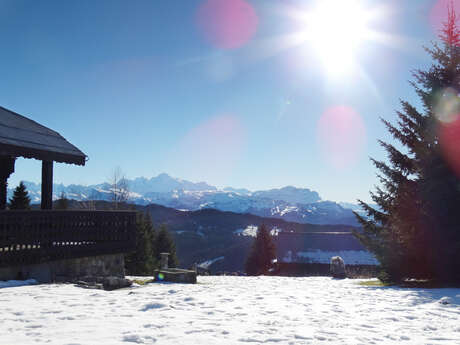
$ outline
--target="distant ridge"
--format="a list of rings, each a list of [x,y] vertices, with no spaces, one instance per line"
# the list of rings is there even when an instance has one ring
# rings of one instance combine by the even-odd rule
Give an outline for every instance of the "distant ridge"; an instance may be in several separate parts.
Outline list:
[[[175,239],[179,260],[182,267],[190,267],[194,264],[208,261],[223,257],[211,265],[212,270],[235,271],[242,271],[257,228],[260,224],[265,224],[275,237],[284,233],[301,234],[306,233],[319,235],[324,234],[346,234],[350,235],[352,230],[359,230],[358,228],[346,225],[327,225],[305,224],[290,222],[277,218],[266,218],[251,214],[244,214],[213,209],[204,209],[193,211],[180,211],[176,209],[154,204],[148,205],[135,205],[136,209],[151,216],[152,221],[156,225],[165,224]],[[107,201],[99,201],[92,203],[71,201],[71,208],[85,208],[90,207],[98,209],[109,209],[113,206]],[[347,245],[343,245],[342,248],[355,249]]]
[[[151,178],[139,177],[132,180],[127,180],[129,190],[130,202],[140,205],[156,204],[177,209],[194,211],[196,210],[213,208],[223,211],[230,211],[240,213],[248,213],[264,217],[272,217],[300,223],[325,224],[341,224],[358,225],[353,211],[362,212],[359,205],[322,200],[318,192],[305,188],[299,188],[291,186],[275,189],[257,191],[253,192],[243,188],[236,188],[228,187],[220,189],[205,182],[193,182],[172,177],[165,173]],[[70,199],[81,201],[90,200],[110,200],[112,192],[111,184],[105,183],[87,186],[55,184],[53,189],[55,200],[63,193]],[[40,184],[25,181],[33,202],[40,203]],[[9,193],[10,197],[13,189],[9,189]]]

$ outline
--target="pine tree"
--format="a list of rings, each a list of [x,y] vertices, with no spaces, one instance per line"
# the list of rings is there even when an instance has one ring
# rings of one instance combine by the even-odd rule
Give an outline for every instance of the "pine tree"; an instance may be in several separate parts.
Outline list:
[[[28,210],[30,209],[30,197],[28,196],[28,192],[23,182],[21,181],[19,185],[15,188],[13,196],[9,201],[10,202],[9,207],[12,210],[19,210],[23,209]]]
[[[412,84],[423,105],[421,112],[408,102],[401,101],[402,110],[397,113],[399,120],[396,126],[382,119],[384,124],[392,136],[403,146],[404,150],[400,150],[390,143],[379,142],[387,153],[389,163],[371,160],[380,172],[378,176],[382,185],[370,194],[372,199],[380,208],[376,209],[361,201],[361,205],[367,213],[368,219],[355,214],[363,227],[363,233],[354,233],[368,249],[375,254],[383,269],[382,280],[399,281],[408,278],[424,278],[445,282],[460,281],[460,216],[458,210],[460,203],[460,71],[460,31],[456,24],[457,18],[452,3],[448,10],[448,19],[440,36],[443,46],[433,43],[433,48],[425,48],[434,61],[429,70],[417,70],[413,73],[415,80]]]
[[[127,273],[131,275],[153,275],[153,270],[156,264],[156,260],[153,249],[155,241],[155,231],[150,216],[146,214],[138,213],[136,221],[136,248],[135,252],[125,255],[125,265]]]
[[[157,262],[160,262],[161,257],[160,256],[161,253],[165,252],[170,254],[168,258],[168,266],[173,268],[178,266],[179,262],[176,253],[176,248],[175,243],[165,225],[161,225],[155,243],[154,251],[156,258]]]
[[[263,223],[258,229],[256,237],[254,240],[252,248],[245,265],[245,270],[248,275],[259,275],[266,274],[272,266],[272,261],[276,258],[275,247],[271,237],[265,225]]]

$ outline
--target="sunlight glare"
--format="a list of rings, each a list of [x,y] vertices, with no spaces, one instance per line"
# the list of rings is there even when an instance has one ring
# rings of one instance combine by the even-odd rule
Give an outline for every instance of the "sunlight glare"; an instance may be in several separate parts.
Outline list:
[[[368,26],[371,14],[363,9],[358,1],[352,0],[347,1],[341,0],[323,0],[319,1],[315,9],[305,14],[305,18],[306,28],[304,32],[305,37],[305,41],[310,42],[329,73],[334,74],[340,74],[350,71],[354,64],[356,52],[361,44],[366,40],[370,33]]]

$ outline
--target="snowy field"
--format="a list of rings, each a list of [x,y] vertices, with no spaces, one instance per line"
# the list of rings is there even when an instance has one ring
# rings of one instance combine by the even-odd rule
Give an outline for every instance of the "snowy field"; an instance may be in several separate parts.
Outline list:
[[[0,322],[0,345],[32,344],[87,345],[142,344],[243,344],[251,343],[294,344],[460,344],[460,289],[412,289],[385,287],[366,287],[357,285],[357,280],[335,280],[325,277],[294,278],[280,277],[198,277],[199,284],[191,285],[161,283],[110,292],[84,289],[68,285],[40,285],[2,288],[0,292],[1,317]]]

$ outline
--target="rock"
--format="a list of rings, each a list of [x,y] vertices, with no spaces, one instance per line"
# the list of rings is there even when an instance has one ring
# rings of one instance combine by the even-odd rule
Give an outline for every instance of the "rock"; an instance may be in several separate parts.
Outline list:
[[[129,287],[132,285],[132,281],[129,280],[125,278],[110,276],[111,277],[106,277],[104,278],[102,283],[104,288],[104,290],[109,290],[109,291],[117,289]]]
[[[99,283],[91,282],[89,282],[80,280],[75,282],[75,286],[88,289],[100,289],[100,290],[104,289],[103,285]]]
[[[342,279],[346,278],[345,264],[343,259],[339,256],[335,256],[331,258],[330,270],[333,277],[336,278]]]
[[[105,277],[95,277],[87,276],[89,277],[84,277],[75,282],[75,285],[79,287],[93,289],[103,289],[109,291],[122,288],[129,287],[132,285],[132,281],[127,279],[113,276]]]
[[[452,299],[449,297],[442,297],[438,302],[441,304],[445,305],[450,304],[452,303]]]

